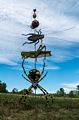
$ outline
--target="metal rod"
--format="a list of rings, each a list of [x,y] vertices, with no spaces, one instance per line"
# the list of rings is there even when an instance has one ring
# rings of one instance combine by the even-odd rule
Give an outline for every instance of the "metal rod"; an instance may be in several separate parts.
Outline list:
[[[35,70],[36,68],[36,64],[37,58],[35,58]],[[35,52],[36,50],[36,42],[35,44]]]
[[[35,97],[36,95],[36,88],[35,90]]]

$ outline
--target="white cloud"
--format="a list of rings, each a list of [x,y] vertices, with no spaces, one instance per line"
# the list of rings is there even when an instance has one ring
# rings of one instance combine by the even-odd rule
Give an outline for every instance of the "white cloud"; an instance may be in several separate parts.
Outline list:
[[[2,64],[13,65],[17,65],[17,63],[8,59],[8,58],[2,56],[2,58],[0,54],[0,56],[0,63]]]
[[[57,66],[52,66],[54,65],[46,67],[46,70],[59,70],[61,68]]]
[[[73,83],[63,83],[62,86],[67,93],[72,90],[76,90],[77,85],[79,85],[79,82],[75,82]]]
[[[0,59],[0,63],[2,63],[2,60],[4,64],[8,63],[12,64],[11,63],[15,64],[12,62],[15,61],[17,62],[21,60],[20,57],[20,52],[23,50],[30,50],[30,47],[32,51],[33,49],[34,48],[29,46],[29,45],[22,47],[22,43],[27,39],[20,35],[23,33],[33,32],[28,26],[30,25],[32,18],[32,9],[36,8],[37,10],[37,18],[39,19],[40,23],[40,28],[45,28],[43,29],[42,29],[46,36],[46,33],[47,35],[43,43],[51,45],[53,48],[52,44],[60,45],[62,48],[63,44],[65,46],[69,46],[71,42],[71,41],[78,42],[79,42],[79,32],[78,34],[79,28],[79,21],[71,16],[68,15],[63,12],[68,12],[68,8],[74,4],[78,4],[73,2],[71,5],[71,2],[65,0],[64,2],[61,0],[60,3],[56,0],[55,2],[53,1],[52,0],[51,4],[45,0],[26,0],[28,1],[24,0],[25,1],[17,0],[18,1],[13,0],[7,1],[9,0],[0,0],[0,54],[1,58]],[[65,52],[61,52],[61,56],[59,53],[54,59],[60,59],[57,61],[67,60],[69,59],[69,55],[67,58],[66,52],[68,53],[68,51],[64,51]],[[56,37],[60,38],[61,42],[57,42],[56,39],[54,40],[53,36]],[[69,28],[73,28],[67,31],[63,31],[64,29],[68,29]],[[56,69],[58,68],[54,67],[52,68]],[[59,31],[61,32],[56,32]],[[50,34],[47,33],[52,33]],[[65,1],[65,5],[64,3]],[[41,3],[41,7],[40,5]],[[48,40],[49,39],[51,40]],[[3,60],[2,59],[3,57]]]

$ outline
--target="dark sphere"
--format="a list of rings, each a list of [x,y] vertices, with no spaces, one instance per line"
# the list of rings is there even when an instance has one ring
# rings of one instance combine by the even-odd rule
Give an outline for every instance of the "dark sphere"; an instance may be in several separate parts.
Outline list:
[[[38,27],[39,25],[39,21],[35,20],[33,20],[31,26],[32,29],[34,29]]]
[[[36,69],[32,69],[31,71],[30,69],[28,76],[31,81],[35,81],[34,80],[38,81],[41,76],[40,73],[40,71]]]
[[[36,12],[36,9],[33,9],[34,12]]]

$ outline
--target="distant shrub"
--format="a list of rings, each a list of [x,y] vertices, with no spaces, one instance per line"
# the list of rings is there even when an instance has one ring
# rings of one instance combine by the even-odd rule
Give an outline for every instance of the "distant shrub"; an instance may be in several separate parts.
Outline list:
[[[6,83],[5,83],[1,81],[0,82],[0,93],[7,93],[9,91],[5,88],[7,87]]]

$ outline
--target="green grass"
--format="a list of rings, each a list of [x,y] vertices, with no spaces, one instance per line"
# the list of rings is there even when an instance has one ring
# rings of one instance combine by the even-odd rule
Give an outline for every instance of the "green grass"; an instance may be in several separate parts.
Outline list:
[[[37,96],[33,96],[27,97],[26,102],[24,103],[19,103],[19,101],[21,97],[21,95],[11,94],[0,94],[0,120],[79,120],[79,98],[58,97],[55,97],[53,102],[52,104],[51,99],[49,99],[49,103],[47,106],[45,98],[42,96],[43,97]]]

